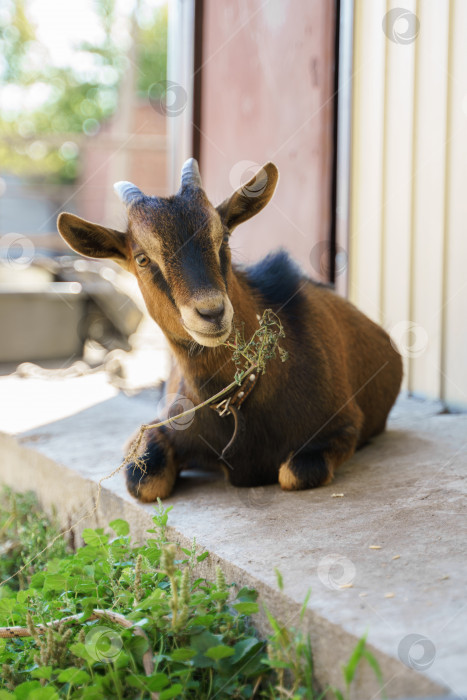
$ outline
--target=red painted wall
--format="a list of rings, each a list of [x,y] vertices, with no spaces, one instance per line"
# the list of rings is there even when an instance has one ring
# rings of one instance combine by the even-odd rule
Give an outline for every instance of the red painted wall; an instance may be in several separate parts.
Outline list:
[[[239,227],[234,234],[231,246],[238,261],[254,260],[280,245],[286,246],[311,276],[326,278],[326,250],[314,247],[321,241],[329,241],[333,144],[333,104],[335,7],[334,0],[221,0],[203,0],[203,17],[200,162],[205,189],[213,202],[218,203],[234,188],[247,181],[250,161],[260,165],[271,159],[279,167],[280,179],[274,199],[257,217]]]

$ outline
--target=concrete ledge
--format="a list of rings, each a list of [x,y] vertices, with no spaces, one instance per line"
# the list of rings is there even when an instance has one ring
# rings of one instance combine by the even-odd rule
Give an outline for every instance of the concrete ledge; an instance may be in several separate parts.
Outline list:
[[[401,398],[392,414],[388,431],[343,466],[332,485],[312,491],[285,494],[276,486],[254,489],[235,489],[224,482],[220,474],[183,473],[174,496],[165,503],[174,505],[170,518],[172,535],[186,546],[195,537],[200,547],[210,550],[211,557],[203,563],[203,574],[210,574],[219,561],[232,581],[255,586],[270,609],[288,624],[298,624],[298,612],[308,589],[312,588],[305,623],[311,635],[317,678],[322,683],[342,684],[340,668],[361,635],[367,630],[369,643],[383,670],[388,698],[467,693],[465,564],[467,548],[465,508],[467,455],[467,415],[439,415],[439,406]],[[129,398],[109,387],[100,375],[59,381],[9,378],[0,380],[5,415],[0,418],[0,426],[10,433],[0,434],[0,480],[19,490],[34,489],[46,508],[55,506],[64,525],[72,526],[93,507],[98,479],[112,471],[121,461],[121,445],[139,424],[156,416],[157,394],[148,392]],[[136,503],[126,492],[120,473],[105,482],[97,512],[74,528],[76,538],[84,527],[102,526],[117,516],[130,521],[134,538],[143,538],[151,522],[152,507]],[[363,700],[378,697],[378,687],[372,673],[362,665],[355,684],[354,697]],[[278,593],[273,567],[282,570],[286,593]],[[424,649],[411,634],[428,639]],[[265,630],[264,616],[258,615],[259,630]]]

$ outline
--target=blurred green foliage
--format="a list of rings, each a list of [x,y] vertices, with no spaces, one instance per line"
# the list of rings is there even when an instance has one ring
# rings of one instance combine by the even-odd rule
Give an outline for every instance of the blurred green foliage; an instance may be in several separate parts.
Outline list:
[[[116,30],[122,23],[122,17],[116,10],[116,0],[93,0],[94,16],[102,37],[99,43],[83,42],[73,48],[74,58],[71,66],[54,65],[47,47],[38,38],[38,32],[29,12],[29,0],[2,0],[0,16],[0,162],[4,171],[23,176],[30,176],[51,182],[71,182],[79,175],[79,144],[83,135],[90,137],[98,132],[103,122],[118,109],[119,91],[123,75],[133,67]],[[167,35],[167,5],[155,6],[140,0],[136,4],[133,17],[125,17],[136,48],[136,63],[135,68],[138,93],[145,94],[152,83],[166,80]]]
[[[139,28],[138,45],[138,60],[137,87],[140,94],[146,96],[150,87],[157,83],[162,83],[166,80],[167,72],[167,37],[168,15],[168,5],[166,4],[161,6],[158,10],[146,19],[141,18],[138,24]]]

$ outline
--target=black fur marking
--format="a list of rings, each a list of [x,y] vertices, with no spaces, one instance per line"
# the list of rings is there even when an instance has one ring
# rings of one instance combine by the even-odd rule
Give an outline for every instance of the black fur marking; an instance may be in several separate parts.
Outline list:
[[[152,262],[152,266],[151,270],[154,284],[157,286],[160,291],[166,295],[174,307],[177,308],[169,286],[160,268]]]
[[[230,257],[228,253],[228,249],[227,244],[223,244],[220,249],[219,254],[221,275],[227,288],[227,274],[229,267]]]
[[[145,481],[156,474],[161,474],[165,468],[167,463],[164,448],[159,442],[154,441],[148,444],[145,452],[141,459],[144,463],[146,468],[145,472],[141,469],[133,462],[128,464],[126,468],[126,477],[127,487],[129,491],[133,496],[138,497],[140,485],[144,484]]]
[[[290,469],[300,482],[302,486],[306,488],[313,488],[322,484],[328,477],[329,473],[323,452],[319,449],[308,448],[292,457],[290,464]]]
[[[184,283],[193,292],[199,289],[216,287],[211,277],[211,271],[209,265],[209,261],[204,258],[202,246],[198,242],[190,238],[180,252],[180,260]]]
[[[298,320],[301,316],[301,310],[303,299],[301,288],[308,280],[285,250],[282,249],[274,253],[269,254],[262,260],[244,270],[248,283],[261,294],[267,304],[276,309],[283,310],[290,320]]]

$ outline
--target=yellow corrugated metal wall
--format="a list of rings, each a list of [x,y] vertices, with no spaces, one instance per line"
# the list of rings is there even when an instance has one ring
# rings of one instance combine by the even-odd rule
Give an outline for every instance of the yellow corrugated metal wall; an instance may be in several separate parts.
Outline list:
[[[355,0],[352,112],[349,256],[349,297],[359,307],[388,330],[404,356],[405,368],[405,387],[415,394],[444,400],[452,408],[467,408],[467,0]]]

